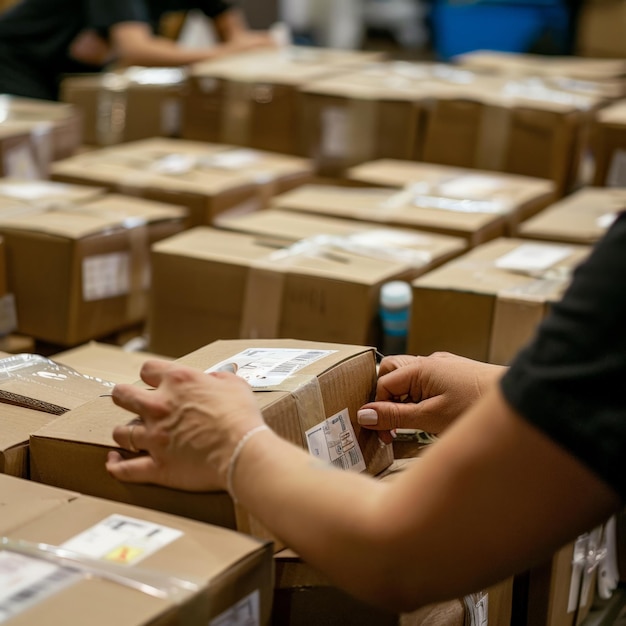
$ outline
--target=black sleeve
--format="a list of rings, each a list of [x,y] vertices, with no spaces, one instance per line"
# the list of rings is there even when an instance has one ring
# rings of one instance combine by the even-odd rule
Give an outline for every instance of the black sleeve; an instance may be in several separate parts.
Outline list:
[[[150,23],[150,13],[144,0],[87,0],[85,4],[86,20],[90,27],[94,28],[99,31],[106,32],[112,26],[121,22],[134,21]]]
[[[214,18],[232,9],[236,8],[236,3],[226,0],[205,0],[200,2],[198,8],[202,10],[205,14],[211,18]]]
[[[571,286],[541,325],[533,341],[517,356],[501,383],[504,396],[514,409],[585,464],[626,500],[626,214],[621,214],[604,238],[597,243],[588,260],[576,270]]]

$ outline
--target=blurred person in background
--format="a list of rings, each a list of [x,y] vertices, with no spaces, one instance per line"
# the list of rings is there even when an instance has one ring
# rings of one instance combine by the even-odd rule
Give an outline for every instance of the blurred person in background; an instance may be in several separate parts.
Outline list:
[[[49,100],[58,100],[59,84],[64,74],[100,71],[113,63],[123,66],[179,66],[272,45],[272,39],[268,33],[249,30],[242,12],[229,0],[22,0],[0,15],[0,93]],[[191,9],[201,10],[212,20],[221,43],[205,48],[185,48],[170,39],[158,35],[160,20],[166,13]]]
[[[375,400],[358,410],[360,426],[388,432],[396,428],[417,428],[443,434],[415,463],[388,482],[337,469],[277,436],[265,425],[252,390],[244,380],[228,372],[205,373],[173,363],[151,360],[143,365],[140,376],[151,389],[119,384],[113,390],[113,402],[140,418],[114,428],[113,437],[122,448],[141,454],[131,457],[111,450],[105,465],[112,476],[124,481],[160,484],[189,491],[228,490],[230,495],[312,566],[328,576],[333,583],[365,601],[399,612],[476,592],[551,557],[560,547],[601,523],[623,507],[626,496],[626,402],[623,394],[626,372],[626,213],[622,213],[585,262],[576,269],[571,285],[508,369],[446,354],[388,357],[381,364]]]

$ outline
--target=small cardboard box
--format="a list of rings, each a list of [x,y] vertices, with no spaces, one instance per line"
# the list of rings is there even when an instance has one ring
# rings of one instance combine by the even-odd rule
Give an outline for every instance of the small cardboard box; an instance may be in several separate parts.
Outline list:
[[[626,20],[626,7],[622,0],[592,0],[583,4],[578,18],[577,33],[577,53],[587,57],[597,57],[606,58],[608,62],[622,63],[622,75],[626,74],[624,67],[624,58],[626,58],[626,46],[623,35],[623,26]]]
[[[413,281],[413,300],[408,341],[408,353],[426,355],[443,350],[478,360],[507,365],[517,352],[532,337],[538,325],[548,312],[551,303],[559,299],[569,284],[572,270],[590,253],[590,247],[502,238],[483,245]]]
[[[153,68],[133,67],[119,72],[68,76],[62,80],[60,88],[60,99],[73,105],[82,112],[84,123],[83,144],[105,146],[157,136],[174,137],[180,136],[182,123],[182,103],[187,91],[186,72],[180,68]]]
[[[626,186],[626,100],[622,100],[597,112],[592,126],[591,143],[595,164],[593,184],[599,186],[622,187]]]
[[[360,428],[356,421],[356,411],[372,397],[376,378],[374,349],[358,346],[280,340],[216,341],[180,359],[181,363],[205,371],[248,350],[257,350],[257,358],[274,355],[273,365],[284,372],[278,379],[279,384],[259,389],[255,396],[265,420],[280,436],[305,449],[309,438],[306,433],[334,417],[335,423],[354,433],[353,448],[348,447],[334,462],[344,467],[364,467],[368,473],[377,474],[393,462],[391,446],[381,445],[375,432]],[[268,531],[239,506],[236,511],[229,494],[223,492],[201,493],[185,492],[153,485],[121,483],[111,477],[104,468],[107,450],[118,447],[110,435],[115,425],[129,422],[133,415],[111,403],[110,397],[100,397],[69,412],[31,436],[31,474],[34,480],[52,485],[75,489],[80,492],[121,502],[126,502],[240,530],[264,538],[271,537]],[[362,463],[356,448],[362,452]]]
[[[362,345],[377,345],[379,333],[378,322],[379,294],[382,284],[391,280],[409,280],[420,271],[404,260],[378,258],[317,245],[279,244],[276,239],[203,227],[197,227],[153,245],[151,258],[153,274],[148,324],[150,339],[149,349],[157,353],[177,357],[217,339],[258,338],[292,338]]]
[[[0,98],[0,147],[3,159],[0,165],[0,175],[11,176],[34,179],[47,177],[51,162],[71,156],[82,143],[82,117],[76,108],[69,104],[3,95]]]
[[[330,176],[342,175],[348,167],[378,158],[417,159],[421,155],[422,112],[419,102],[424,96],[425,83],[431,66],[426,64],[389,63],[368,66],[356,71],[313,81],[303,86],[300,91],[302,142],[303,153],[315,161],[318,173]]]
[[[177,623],[196,625],[230,623],[244,614],[251,624],[268,625],[271,612],[273,568],[270,546],[239,533],[162,513],[64,492],[1,476],[2,492],[24,489],[20,498],[9,497],[3,508],[2,531],[11,543],[0,551],[0,557],[6,566],[0,576],[2,592],[0,606],[14,624],[53,623],[87,623],[102,626],[113,621],[121,626],[153,626]],[[67,549],[73,556],[50,557],[54,548]],[[53,546],[45,552],[43,546]]]
[[[305,159],[247,149],[236,149],[231,146],[210,144],[177,139],[153,138],[120,145],[91,152],[54,164],[50,173],[53,179],[65,182],[103,186],[112,191],[184,206],[189,210],[189,226],[212,224],[214,217],[226,211],[247,212],[265,207],[269,197],[310,181],[313,174],[312,165]]]
[[[550,206],[540,213],[520,224],[516,235],[523,238],[588,245],[593,245],[604,235],[620,211],[626,210],[626,189],[593,187],[588,187],[577,191]]]
[[[186,214],[184,208],[108,194],[81,205],[71,204],[50,208],[16,204],[12,211],[7,206],[0,214],[0,231],[6,243],[9,291],[15,295],[18,331],[38,339],[63,346],[71,346],[104,336],[145,319],[147,291],[149,284],[149,247],[152,242],[183,229]]]
[[[547,181],[503,174],[473,171],[436,165],[388,160],[382,160],[351,168],[350,176],[361,181],[393,187],[395,182],[396,189],[385,189],[320,185],[307,185],[276,197],[271,204],[273,208],[298,211],[404,227],[464,238],[471,247],[497,237],[512,233],[517,223],[546,206],[554,199],[553,186]]]
[[[291,46],[282,49],[241,54],[222,59],[193,64],[190,69],[190,95],[185,101],[183,120],[183,138],[225,143],[291,154],[299,154],[300,108],[298,87],[313,79],[343,72],[351,68],[381,59],[383,53]]]

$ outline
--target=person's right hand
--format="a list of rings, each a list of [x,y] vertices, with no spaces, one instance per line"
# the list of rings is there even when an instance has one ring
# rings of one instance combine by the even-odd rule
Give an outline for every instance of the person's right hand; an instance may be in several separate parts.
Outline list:
[[[451,422],[483,395],[487,388],[494,384],[505,371],[507,367],[488,364],[445,352],[436,352],[429,356],[398,355],[385,357],[380,364],[375,401],[364,405],[358,412],[358,422],[361,426],[381,431],[392,431],[398,428],[416,429],[435,434],[442,432]]]

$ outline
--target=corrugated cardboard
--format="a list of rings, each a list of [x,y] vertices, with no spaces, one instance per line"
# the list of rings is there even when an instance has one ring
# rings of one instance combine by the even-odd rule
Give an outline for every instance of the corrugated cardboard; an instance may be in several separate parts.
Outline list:
[[[591,142],[595,164],[593,183],[599,186],[626,187],[626,99],[605,108],[597,113],[594,120],[591,137]]]
[[[626,7],[622,0],[592,0],[583,4],[578,18],[577,33],[577,53],[587,57],[597,57],[606,58],[615,63],[623,62],[626,55],[626,46],[623,36],[623,26],[626,21]],[[622,74],[626,74],[626,71],[622,70]]]
[[[4,176],[20,176],[32,179],[46,177],[51,161],[66,158],[73,154],[82,142],[82,119],[78,110],[73,106],[63,103],[45,101],[6,95],[1,95],[0,100],[0,137],[9,139],[7,144],[4,139],[0,140],[2,145],[3,161],[0,172]],[[10,138],[18,135],[18,141]]]
[[[132,67],[119,72],[67,76],[62,80],[60,88],[60,99],[73,105],[82,112],[85,130],[83,140],[84,144],[105,146],[157,136],[174,137],[180,136],[182,121],[182,104],[187,92],[186,72],[180,68],[148,68]]]
[[[51,178],[65,182],[98,185],[125,194],[185,206],[190,212],[189,226],[211,224],[215,216],[226,211],[247,212],[265,207],[269,197],[309,181],[312,176],[312,165],[306,159],[201,142],[162,138],[154,138],[124,144],[86,153],[55,164],[51,171]]]
[[[307,185],[274,198],[271,207],[283,210],[293,210],[405,227],[464,238],[471,247],[499,236],[512,233],[517,223],[540,210],[554,199],[552,183],[543,180],[406,161],[380,160],[350,169],[349,177],[362,182],[396,188],[395,190],[385,189],[320,185]]]
[[[131,579],[147,573],[166,585],[170,576],[191,583],[196,587],[170,597],[155,597],[147,592],[99,575],[80,575],[80,570],[68,585],[48,594],[37,593],[45,584],[42,576],[35,573],[25,580],[24,594],[11,597],[10,606],[17,613],[10,621],[17,625],[44,623],[52,625],[86,623],[103,626],[112,622],[124,626],[153,626],[178,623],[202,626],[236,618],[237,611],[250,619],[250,624],[269,625],[273,572],[270,545],[228,530],[162,513],[64,492],[37,485],[37,490],[26,484],[24,495],[16,503],[10,499],[3,507],[4,532],[9,540],[63,547],[68,541],[81,555],[90,552],[96,560],[95,569],[106,568],[108,563],[116,564],[118,572]],[[156,533],[181,534],[161,546],[151,547],[149,536],[143,546],[130,531],[124,534],[124,523],[146,534],[152,527]],[[77,539],[87,531],[92,532],[90,545]],[[24,513],[25,503],[33,508],[29,516]],[[13,489],[14,485],[3,478],[2,485]],[[67,560],[62,559],[55,564],[63,565]],[[10,605],[6,599],[3,608]]]
[[[376,258],[317,245],[280,245],[275,239],[202,227],[196,227],[152,246],[153,276],[148,320],[151,351],[176,357],[218,339],[257,338],[292,338],[364,345],[377,345],[379,293],[382,284],[390,280],[406,280],[415,274],[415,268],[401,260]]]
[[[145,319],[147,290],[149,283],[149,246],[152,242],[181,230],[184,226],[185,212],[183,208],[119,196],[111,195],[96,198],[83,206],[70,204],[50,209],[16,205],[12,211],[7,207],[0,214],[0,232],[5,239],[8,258],[9,289],[15,296],[19,332],[62,346],[71,346],[104,336]]]
[[[408,353],[427,355],[435,351],[444,350],[482,361],[505,365],[533,335],[539,323],[545,316],[551,303],[559,299],[569,283],[571,272],[588,254],[591,249],[585,246],[567,245],[568,255],[545,270],[535,272],[515,272],[495,266],[500,258],[531,242],[520,239],[499,239],[483,245],[413,281],[413,301],[408,341]],[[532,242],[549,250],[556,245],[545,242]]]
[[[185,101],[183,131],[183,138],[226,143],[291,154],[299,154],[300,110],[298,87],[315,78],[341,73],[357,66],[382,59],[383,53],[293,46],[277,50],[259,51],[231,56],[227,58],[194,64],[190,69],[190,95]]]
[[[230,496],[224,492],[204,493],[190,493],[152,485],[121,483],[115,480],[106,472],[104,465],[108,449],[118,448],[111,435],[114,425],[128,423],[132,417],[128,412],[114,405],[109,397],[101,397],[70,411],[54,422],[34,433],[31,439],[31,472],[34,480],[121,502],[127,502],[249,532],[258,537],[272,537],[266,529],[239,507],[235,510]],[[372,397],[375,384],[375,360],[373,350],[365,347],[282,340],[218,341],[180,359],[181,363],[204,370],[232,357],[248,347],[296,348],[306,350],[333,350],[337,351],[295,372],[279,389],[258,391],[255,395],[265,420],[279,435],[297,445],[306,448],[304,432],[346,408],[369,473],[378,473],[393,462],[391,446],[381,446],[375,433],[359,427],[356,423],[356,411]]]
[[[619,212],[626,209],[626,189],[590,187],[578,190],[547,208],[539,214],[520,224],[516,236],[532,239],[588,245],[592,245],[603,236]]]

